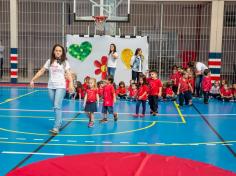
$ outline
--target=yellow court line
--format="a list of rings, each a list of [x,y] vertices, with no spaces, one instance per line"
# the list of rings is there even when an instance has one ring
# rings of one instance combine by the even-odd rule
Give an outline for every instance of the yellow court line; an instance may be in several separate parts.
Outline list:
[[[216,144],[225,144],[236,143],[236,141],[234,140],[232,141],[227,141],[221,142],[223,141],[209,142],[204,142],[186,143],[171,143],[167,144],[163,143],[157,144],[73,144],[53,143],[48,143],[44,145],[51,146],[61,146],[78,147],[103,147],[107,146],[112,147],[164,147],[181,146],[188,146],[199,145]],[[29,145],[40,145],[43,143],[25,142],[16,142],[0,141],[0,143],[5,144],[12,144]]]
[[[57,136],[65,137],[72,136],[100,136],[111,135],[124,134],[131,133],[139,131],[145,130],[154,126],[157,122],[152,122],[151,124],[145,127],[136,129],[134,130],[123,131],[119,132],[109,133],[91,134],[58,134]],[[0,128],[0,130],[4,131],[9,132],[20,134],[34,135],[39,136],[50,136],[49,134],[37,133],[25,132],[21,131],[9,130],[4,128]]]
[[[176,108],[181,119],[184,124],[186,124],[186,121],[180,109],[179,108],[178,103],[177,105],[176,101],[174,101],[174,104]]]
[[[6,103],[7,103],[14,100],[21,98],[34,93],[39,91],[40,90],[36,90],[31,92],[30,92],[26,94],[21,95],[17,97],[13,98],[6,99],[6,100],[0,103],[0,105]]]

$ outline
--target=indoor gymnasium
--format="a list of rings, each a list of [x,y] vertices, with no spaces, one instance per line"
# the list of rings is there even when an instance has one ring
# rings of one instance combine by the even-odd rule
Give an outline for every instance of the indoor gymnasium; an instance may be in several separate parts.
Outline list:
[[[232,0],[70,0],[0,0],[0,175],[13,176],[153,176],[236,176],[236,1]]]

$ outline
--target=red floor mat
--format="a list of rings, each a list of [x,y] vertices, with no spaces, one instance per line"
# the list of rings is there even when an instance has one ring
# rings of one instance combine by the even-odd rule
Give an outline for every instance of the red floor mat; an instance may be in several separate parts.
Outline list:
[[[94,154],[86,154],[82,155],[68,156],[45,160],[40,162],[34,163],[24,167],[14,170],[6,176],[236,176],[236,174],[216,167],[211,165],[186,159],[183,159],[175,157],[168,157],[154,154],[138,153],[96,153]]]

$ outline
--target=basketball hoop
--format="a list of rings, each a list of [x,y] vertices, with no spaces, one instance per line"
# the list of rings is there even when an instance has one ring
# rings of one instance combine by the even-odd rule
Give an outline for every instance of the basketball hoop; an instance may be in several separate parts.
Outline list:
[[[107,16],[93,16],[95,23],[96,29],[100,31],[104,31],[105,21],[106,23]]]

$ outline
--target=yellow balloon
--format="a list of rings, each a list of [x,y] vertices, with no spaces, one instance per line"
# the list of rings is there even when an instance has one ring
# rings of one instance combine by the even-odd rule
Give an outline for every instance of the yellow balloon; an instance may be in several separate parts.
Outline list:
[[[130,64],[131,59],[133,55],[133,51],[131,49],[127,48],[123,50],[122,49],[121,56],[121,60],[122,60],[124,64],[127,69],[131,69]]]

